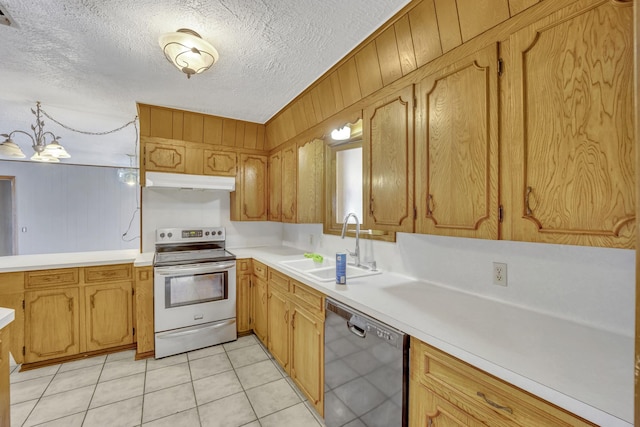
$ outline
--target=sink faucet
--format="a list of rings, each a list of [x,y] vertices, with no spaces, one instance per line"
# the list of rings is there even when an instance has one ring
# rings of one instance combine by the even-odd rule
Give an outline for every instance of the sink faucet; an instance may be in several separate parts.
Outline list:
[[[359,243],[360,227],[360,223],[358,218],[356,214],[351,212],[345,216],[341,236],[344,240],[347,229],[348,221],[351,216],[355,219],[356,227],[355,237],[356,239],[356,245],[354,253],[349,251],[349,255],[354,258],[354,263],[356,267],[360,267],[360,252]]]

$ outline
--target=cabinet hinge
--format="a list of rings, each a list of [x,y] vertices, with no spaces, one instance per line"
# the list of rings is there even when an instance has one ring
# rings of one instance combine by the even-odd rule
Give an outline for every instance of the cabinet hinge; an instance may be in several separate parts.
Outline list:
[[[22,308],[24,311],[25,307],[25,300],[22,300]]]
[[[22,355],[25,356],[26,354],[26,348],[24,345],[22,348]]]
[[[502,58],[499,58],[498,61],[498,76],[502,76],[503,73],[504,63]]]
[[[135,294],[135,289],[132,288],[132,296],[136,295]]]
[[[498,217],[499,223],[502,223],[503,221],[503,206],[501,205],[499,205],[498,213]]]

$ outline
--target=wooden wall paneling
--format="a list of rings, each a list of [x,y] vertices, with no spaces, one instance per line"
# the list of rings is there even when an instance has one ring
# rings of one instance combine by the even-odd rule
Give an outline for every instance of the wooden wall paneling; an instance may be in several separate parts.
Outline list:
[[[408,14],[401,18],[394,24],[396,41],[402,74],[406,75],[415,70],[417,67],[413,42]]]
[[[149,136],[171,139],[173,138],[173,116],[172,111],[162,108],[158,108],[150,107],[150,125]]]
[[[190,112],[183,112],[183,132],[182,139],[187,141],[199,143],[203,143],[203,137],[204,115]]]
[[[259,150],[263,150],[268,149],[266,142],[266,129],[265,125],[261,124],[257,124],[256,137],[256,144],[255,149]]]
[[[438,30],[438,23],[433,0],[424,0],[417,6],[408,13],[412,36],[417,66],[419,67],[429,62],[442,54],[442,48],[440,42],[440,36]]]
[[[355,55],[355,59],[361,91],[363,97],[371,94],[383,87],[382,79],[378,57],[375,45],[375,40],[362,49]]]
[[[458,12],[462,39],[465,42],[491,28],[509,19],[509,5],[508,0],[456,0],[458,8]]]
[[[244,137],[242,147],[246,149],[256,149],[257,144],[258,126],[260,126],[256,123],[246,122],[244,130]]]
[[[538,3],[540,0],[509,0],[509,11],[511,17]]]
[[[329,116],[324,116],[323,112],[321,96],[320,89],[319,85],[314,86],[310,92],[313,109],[316,118],[314,122],[318,123],[322,121]],[[292,132],[285,132],[286,140],[296,135]],[[282,117],[290,115],[290,108],[282,113]],[[284,130],[288,130],[287,126]],[[291,120],[287,118],[286,120]]]
[[[232,119],[224,118],[223,120],[222,145],[231,147],[235,146],[236,136],[235,134],[236,132],[237,121]]]
[[[455,1],[447,0],[434,0],[441,44],[443,53],[447,52],[462,44],[462,38],[458,16],[458,9]]]
[[[203,143],[207,144],[216,145],[222,145],[223,119],[219,117],[212,116],[206,115],[203,121]]]
[[[383,85],[385,86],[400,78],[403,74],[399,54],[395,31],[395,26],[391,26],[376,38],[375,43],[379,62]]]
[[[338,75],[337,71],[333,71],[328,78],[330,81],[331,89],[333,92],[333,97],[335,104],[335,112],[341,111],[344,107],[344,102],[342,97],[342,93],[340,85],[339,75]]]
[[[307,122],[307,117],[304,110],[303,104],[301,99],[297,99],[290,107],[292,113],[292,117],[296,134],[298,134],[309,128],[310,126]]]
[[[338,69],[338,74],[340,82],[340,85],[343,96],[343,100],[345,107],[349,106],[360,100],[362,97],[358,75],[358,72],[356,66],[355,58],[351,58]]]
[[[308,125],[307,129],[319,123],[316,113],[314,109],[312,98],[308,91],[301,99],[302,103],[302,107],[305,114],[307,123]]]
[[[139,128],[140,136],[150,136],[150,107],[147,105],[137,104],[138,115],[139,121]]]
[[[327,77],[319,83],[317,87],[317,91],[320,103],[320,106],[323,118],[327,118],[333,115],[338,111],[336,105],[330,79]],[[299,132],[295,132],[296,136]]]
[[[241,121],[237,121],[236,124],[235,141],[234,146],[237,148],[243,148],[244,144],[245,130],[246,126],[245,122]]]
[[[185,150],[186,151],[185,156],[186,157],[185,172],[188,174],[202,175],[204,172],[204,154],[202,148],[186,145]]]
[[[183,139],[184,111],[172,110],[172,123],[173,123],[171,139],[181,140]]]

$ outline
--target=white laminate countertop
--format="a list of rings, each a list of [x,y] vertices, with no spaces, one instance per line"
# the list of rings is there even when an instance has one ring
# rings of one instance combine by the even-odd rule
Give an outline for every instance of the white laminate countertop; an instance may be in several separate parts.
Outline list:
[[[2,329],[9,324],[15,319],[15,311],[12,309],[0,307],[0,329]]]
[[[633,415],[634,337],[621,335],[468,293],[444,286],[396,274],[387,273],[350,280],[346,286],[336,285],[332,282],[318,282],[283,266],[280,261],[300,258],[304,251],[280,246],[229,250],[239,258],[254,258],[334,298],[527,391],[599,425],[610,427],[632,425]]]
[[[132,263],[140,254],[138,250],[132,249],[130,250],[96,251],[89,252],[46,254],[6,256],[0,257],[0,273],[4,272],[25,271],[88,266],[97,265],[102,265]]]

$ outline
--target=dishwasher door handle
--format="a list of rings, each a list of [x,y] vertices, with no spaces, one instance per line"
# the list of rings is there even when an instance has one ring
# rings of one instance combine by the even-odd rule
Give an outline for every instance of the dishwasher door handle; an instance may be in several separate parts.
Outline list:
[[[361,338],[365,338],[366,336],[366,331],[354,325],[349,321],[347,321],[347,325],[350,331]]]

